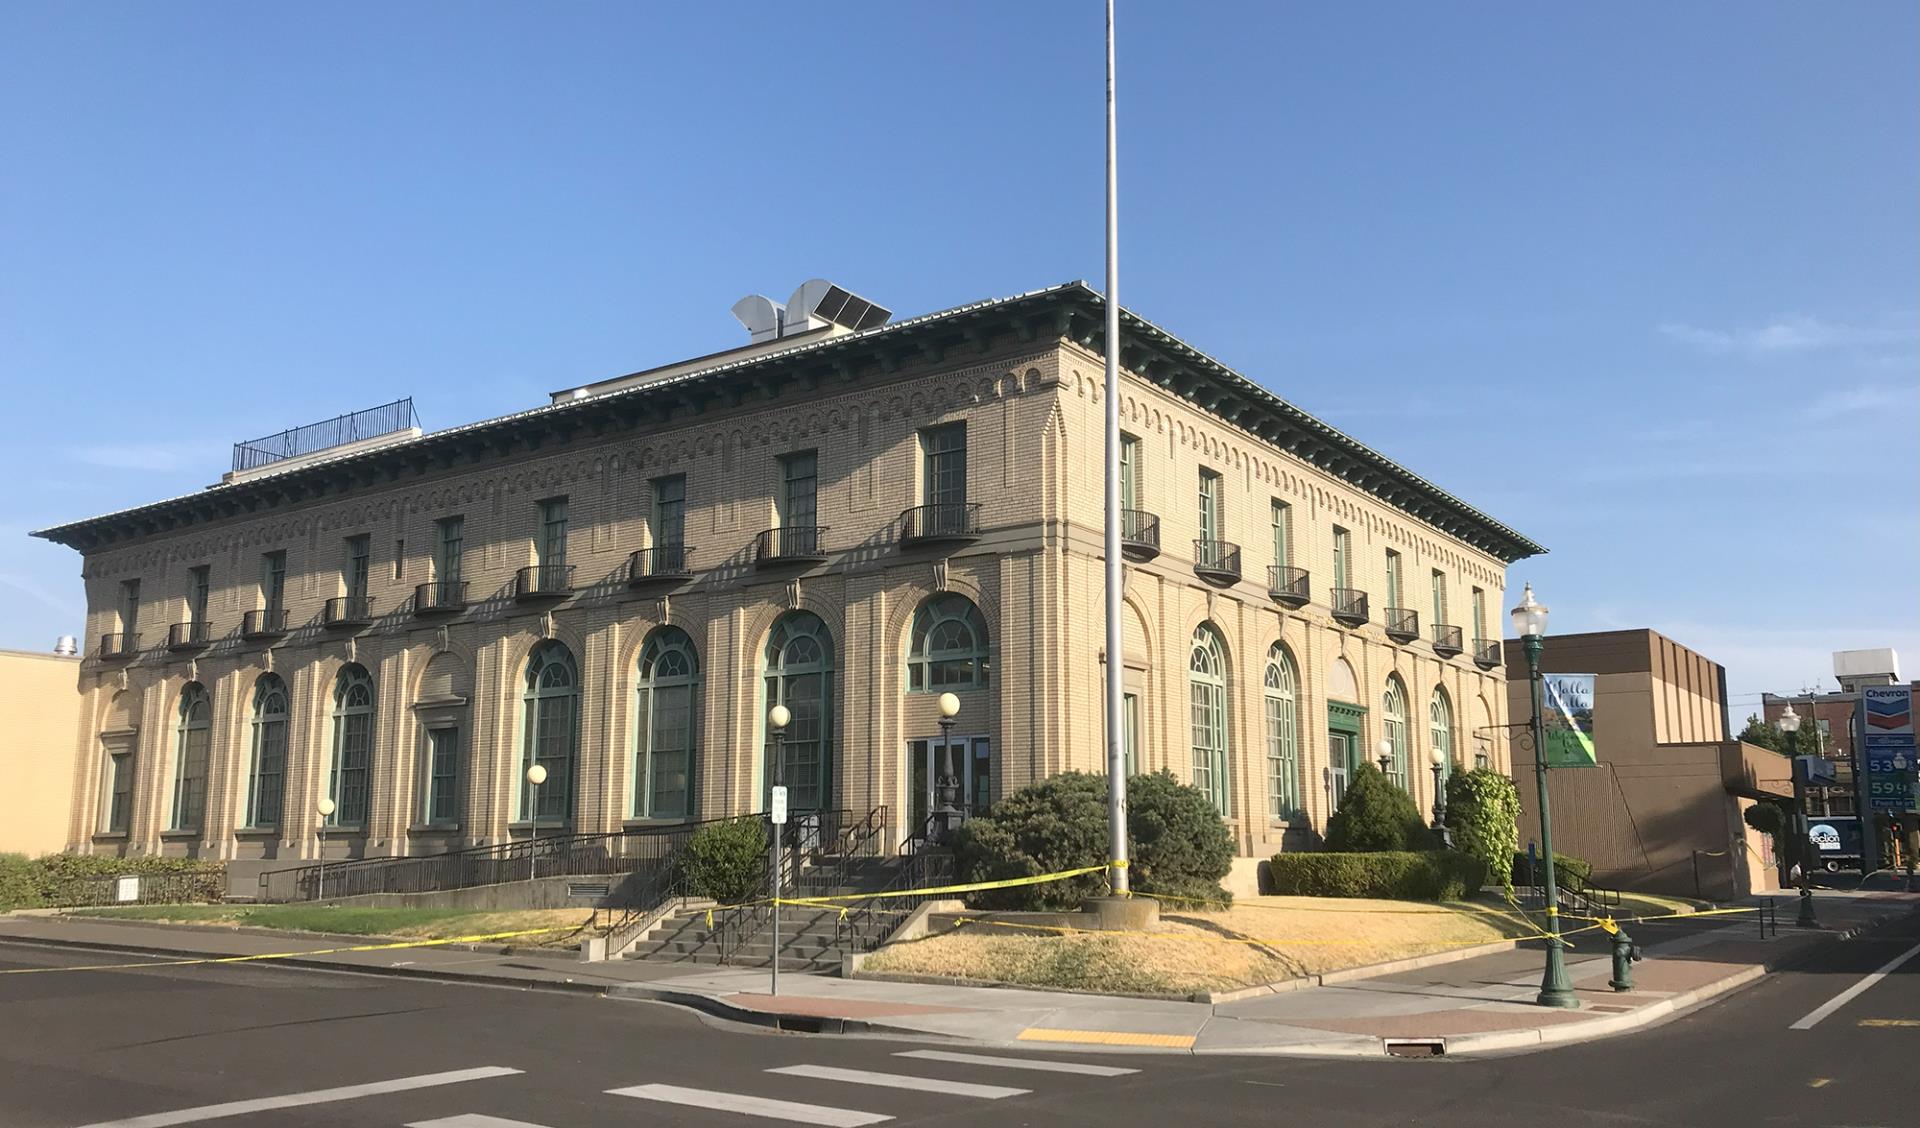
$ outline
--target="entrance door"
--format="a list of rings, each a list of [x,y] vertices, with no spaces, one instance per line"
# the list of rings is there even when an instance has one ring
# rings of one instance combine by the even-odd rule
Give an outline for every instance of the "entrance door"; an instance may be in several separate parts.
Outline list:
[[[936,788],[939,778],[946,770],[945,749],[940,739],[936,737],[909,741],[909,795],[911,818],[906,830],[909,835],[918,835],[926,825],[928,815],[940,806]],[[959,807],[969,815],[985,813],[991,801],[990,742],[986,736],[956,737],[952,739],[953,766],[959,778]]]
[[[1333,807],[1337,809],[1349,782],[1357,744],[1357,737],[1352,733],[1332,729],[1329,733],[1329,765]]]

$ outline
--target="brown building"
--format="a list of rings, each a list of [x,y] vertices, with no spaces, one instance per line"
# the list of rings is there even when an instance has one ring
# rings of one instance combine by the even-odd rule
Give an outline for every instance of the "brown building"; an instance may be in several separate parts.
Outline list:
[[[320,802],[329,799],[328,856],[414,855],[520,837],[760,811],[777,754],[796,809],[886,810],[896,841],[922,826],[941,738],[937,701],[949,689],[963,702],[953,733],[965,804],[981,810],[1012,789],[1064,770],[1103,770],[1102,305],[1078,282],[897,322],[843,291],[810,282],[786,309],[743,301],[749,345],[556,393],[515,415],[421,435],[403,404],[367,429],[333,425],[239,446],[233,471],[211,488],[40,533],[81,552],[89,607],[81,763],[68,838],[79,851],[219,856],[238,874],[315,856]],[[1124,315],[1125,747],[1138,770],[1168,769],[1209,792],[1245,858],[1313,843],[1354,763],[1385,739],[1422,808],[1431,802],[1428,749],[1454,764],[1507,766],[1498,616],[1508,564],[1540,546],[1145,321]],[[796,717],[776,751],[763,722],[776,702]],[[536,761],[549,773],[536,795],[523,780]]]
[[[8,735],[0,745],[0,823],[0,852],[18,852],[33,856],[62,850],[69,842],[70,811],[75,784],[75,753],[80,737],[80,658],[70,654],[0,650],[0,724]]]
[[[1598,766],[1552,770],[1548,774],[1555,850],[1590,862],[1601,885],[1725,899],[1779,886],[1771,841],[1744,824],[1743,812],[1756,801],[1791,798],[1790,761],[1777,753],[1740,742],[1728,732],[1724,668],[1650,629],[1547,636],[1541,659],[1543,673],[1595,674],[1594,735]],[[1540,840],[1532,742],[1516,740],[1512,758],[1522,800],[1521,847]],[[1531,717],[1527,660],[1520,641],[1505,643],[1510,714],[1518,724]]]

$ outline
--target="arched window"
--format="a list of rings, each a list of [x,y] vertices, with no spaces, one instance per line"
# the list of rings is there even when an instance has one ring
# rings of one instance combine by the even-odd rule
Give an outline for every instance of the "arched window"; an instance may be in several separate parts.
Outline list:
[[[695,721],[699,668],[695,645],[686,632],[676,627],[662,626],[648,636],[640,657],[636,707],[637,735],[632,815],[643,818],[685,818],[691,813],[691,780],[696,757]]]
[[[1382,700],[1382,727],[1384,740],[1391,746],[1391,756],[1385,769],[1388,779],[1404,790],[1408,785],[1407,769],[1408,763],[1407,696],[1403,685],[1397,675],[1389,674]]]
[[[1270,651],[1264,677],[1264,697],[1267,741],[1269,818],[1276,821],[1294,818],[1302,813],[1298,750],[1299,740],[1296,688],[1298,680],[1292,660],[1284,648],[1276,643]]]
[[[1429,710],[1431,747],[1440,754],[1440,785],[1444,788],[1447,777],[1454,768],[1453,712],[1449,698],[1444,688],[1436,686],[1430,702]]]
[[[365,827],[369,812],[375,695],[373,680],[365,668],[357,664],[348,664],[337,675],[333,696],[333,741],[330,794],[336,806],[328,826],[355,828]]]
[[[211,705],[209,693],[200,683],[191,682],[181,690],[176,731],[175,778],[171,829],[196,831],[202,829],[207,793],[207,780],[211,730]]]
[[[264,674],[256,682],[252,708],[250,765],[247,796],[246,827],[260,829],[276,829],[281,822],[289,728],[289,695],[284,682],[276,675]]]
[[[779,742],[768,732],[766,786],[778,781],[789,788],[789,807],[801,810],[819,810],[831,797],[831,780],[834,689],[833,676],[833,640],[824,621],[810,612],[796,611],[783,616],[770,632],[765,652],[765,712],[775,704],[783,704],[791,711],[791,720]]]
[[[521,820],[565,826],[572,813],[572,790],[578,735],[578,707],[579,681],[577,667],[568,647],[549,639],[535,646],[528,660],[524,697],[523,745],[519,776]],[[547,770],[545,781],[536,790],[526,778],[527,770],[536,762]]]
[[[908,657],[908,691],[933,693],[986,686],[988,678],[988,635],[983,617],[971,599],[955,593],[941,593],[926,598],[915,611],[912,621]]]
[[[1193,784],[1208,795],[1223,816],[1229,811],[1228,718],[1225,647],[1217,631],[1209,624],[1203,623],[1194,632],[1190,660],[1190,684]]]

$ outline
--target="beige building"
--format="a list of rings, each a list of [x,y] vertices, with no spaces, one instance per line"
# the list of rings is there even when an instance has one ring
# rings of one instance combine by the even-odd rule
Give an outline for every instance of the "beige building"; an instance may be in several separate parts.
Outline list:
[[[1744,811],[1756,802],[1791,799],[1791,763],[1786,756],[1740,741],[1728,731],[1724,668],[1655,631],[1637,629],[1548,637],[1542,650],[1542,672],[1596,674],[1593,719],[1597,766],[1548,772],[1555,851],[1593,863],[1595,881],[1610,886],[1728,900],[1780,886],[1771,841],[1745,824]],[[1521,846],[1540,840],[1533,753],[1525,740],[1515,744],[1514,766],[1522,797]],[[1521,642],[1506,642],[1510,711],[1517,722],[1530,719],[1528,668]]]
[[[781,761],[795,808],[886,809],[895,838],[913,835],[929,805],[942,690],[962,699],[953,738],[973,808],[1054,772],[1102,769],[1102,301],[1079,282],[898,322],[839,289],[810,283],[788,308],[741,313],[756,339],[743,348],[553,394],[549,405],[422,436],[402,406],[381,438],[330,423],[337,446],[306,454],[301,434],[236,448],[236,471],[212,489],[39,533],[83,552],[91,640],[83,674],[85,742],[68,837],[79,850],[207,855],[270,865],[314,855],[318,801],[332,797],[329,857],[429,852],[565,827],[580,832],[761,809],[772,755],[763,719],[776,699],[794,710]],[[1126,315],[1124,329],[1128,588],[1126,746],[1139,769],[1166,769],[1208,788],[1246,856],[1312,844],[1352,763],[1387,741],[1423,808],[1431,802],[1428,749],[1505,768],[1507,707],[1497,632],[1506,566],[1539,546],[1148,323]],[[536,796],[522,779],[534,759],[551,772]]]
[[[80,659],[72,655],[0,650],[0,714],[9,737],[0,747],[0,774],[7,782],[0,790],[0,853],[17,852],[33,856],[63,850],[71,839],[75,779],[74,753],[80,738]]]

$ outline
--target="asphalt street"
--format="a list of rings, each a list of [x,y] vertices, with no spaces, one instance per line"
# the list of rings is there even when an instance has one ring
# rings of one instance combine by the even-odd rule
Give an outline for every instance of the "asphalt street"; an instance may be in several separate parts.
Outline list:
[[[1911,1079],[1920,1033],[1920,914],[1824,949],[1810,962],[1660,1027],[1592,1043],[1497,1059],[1321,1060],[1019,1050],[743,1030],[664,1005],[253,965],[8,974],[15,968],[66,968],[103,962],[100,954],[0,945],[0,1128],[157,1127],[174,1124],[452,1128],[597,1128],[634,1123],[715,1126],[914,1124],[1251,1124],[1508,1126],[1900,1126],[1920,1124],[1920,1088]],[[1903,954],[1914,958],[1839,1003],[1833,1001]]]

